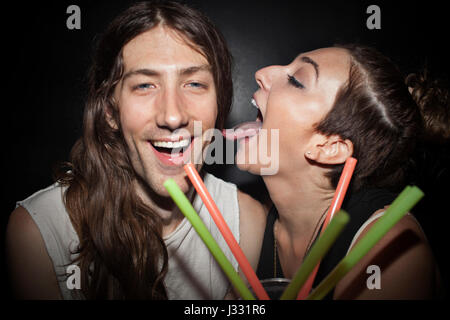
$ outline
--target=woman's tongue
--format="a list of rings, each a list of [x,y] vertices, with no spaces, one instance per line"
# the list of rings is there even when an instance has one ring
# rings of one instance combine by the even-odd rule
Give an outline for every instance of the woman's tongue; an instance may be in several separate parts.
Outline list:
[[[245,122],[240,124],[239,124],[231,129],[226,129],[222,130],[222,134],[226,139],[231,140],[235,140],[247,137],[251,137],[258,134],[262,126],[262,122],[258,120],[256,121]]]
[[[249,121],[241,123],[237,125],[230,129],[226,129],[222,130],[222,134],[226,140],[236,140],[244,138],[249,138],[254,136],[258,134],[262,126],[263,122],[263,117],[261,111],[257,105],[255,100],[252,98],[252,103],[258,110],[257,117],[255,121]]]

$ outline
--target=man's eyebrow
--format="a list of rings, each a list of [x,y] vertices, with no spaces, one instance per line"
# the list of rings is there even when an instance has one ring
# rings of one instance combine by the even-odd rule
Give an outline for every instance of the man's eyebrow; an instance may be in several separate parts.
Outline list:
[[[131,70],[124,74],[123,79],[124,80],[125,80],[130,77],[135,75],[154,76],[160,76],[161,74],[160,72],[155,70],[146,68],[142,68],[142,69]],[[211,71],[211,67],[212,66],[204,64],[206,65],[193,66],[185,68],[179,70],[179,74],[184,76],[186,75],[190,75],[200,71],[206,71],[210,72]]]
[[[179,74],[184,76],[193,74],[200,71],[204,71],[211,72],[211,66],[206,64],[202,65],[196,66],[194,66],[186,68],[180,70]]]
[[[316,73],[316,81],[318,80],[319,76],[319,65],[313,60],[309,57],[307,56],[303,56],[302,58],[301,56],[301,61],[311,64],[314,68]]]
[[[159,76],[160,74],[161,73],[155,70],[145,68],[141,68],[143,69],[131,70],[124,74],[123,79],[123,81],[132,76],[136,75],[155,76]]]

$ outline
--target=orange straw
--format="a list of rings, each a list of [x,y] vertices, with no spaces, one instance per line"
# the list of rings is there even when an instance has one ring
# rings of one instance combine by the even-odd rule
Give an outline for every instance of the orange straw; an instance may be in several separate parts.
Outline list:
[[[268,300],[270,299],[242,250],[237,242],[219,210],[203,182],[200,176],[192,163],[190,163],[183,166],[190,180],[206,206],[218,228],[239,264],[243,272],[253,289],[259,300]]]
[[[340,210],[341,206],[353,174],[357,161],[355,158],[351,157],[347,159],[337,187],[330,207],[326,217],[322,228],[321,233],[322,234],[328,225],[329,222],[333,217],[336,212]],[[311,273],[308,279],[305,283],[302,288],[298,293],[297,300],[303,300],[307,298],[311,289],[320,265],[320,260]]]

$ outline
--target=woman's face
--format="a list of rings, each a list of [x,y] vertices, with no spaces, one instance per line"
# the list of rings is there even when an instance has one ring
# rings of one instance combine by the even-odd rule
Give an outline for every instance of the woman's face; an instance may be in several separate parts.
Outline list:
[[[259,88],[255,93],[253,98],[261,112],[263,122],[261,131],[255,136],[240,140],[236,160],[240,169],[249,171],[255,174],[261,174],[261,168],[268,167],[260,162],[249,164],[249,153],[269,153],[273,162],[277,154],[272,154],[276,149],[274,144],[278,143],[278,173],[287,172],[292,172],[299,169],[306,164],[305,154],[313,149],[319,142],[318,135],[315,128],[330,110],[334,103],[336,95],[340,87],[347,81],[350,67],[350,57],[345,49],[337,48],[324,48],[301,54],[287,66],[269,66],[258,71],[255,75]],[[267,144],[262,137],[263,133],[267,133]],[[278,139],[270,131],[278,131]]]

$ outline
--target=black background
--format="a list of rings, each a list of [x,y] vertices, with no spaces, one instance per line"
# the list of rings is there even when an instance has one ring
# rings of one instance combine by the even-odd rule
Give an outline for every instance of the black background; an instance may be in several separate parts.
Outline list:
[[[58,162],[67,160],[72,145],[80,135],[85,89],[85,78],[90,59],[94,39],[118,13],[129,5],[131,1],[73,1],[39,1],[2,5],[2,122],[2,199],[1,224],[2,242],[8,218],[17,201],[52,183],[52,169]],[[256,119],[256,110],[250,106],[250,99],[256,88],[254,74],[259,68],[273,64],[287,64],[299,53],[339,43],[356,42],[374,46],[394,60],[405,74],[416,71],[426,64],[435,76],[448,78],[450,67],[448,51],[448,18],[442,1],[411,2],[405,1],[285,1],[249,1],[187,0],[188,4],[206,13],[224,34],[234,57],[234,95],[233,110],[225,126],[230,127],[242,121]],[[418,207],[417,216],[427,234],[446,281],[448,265],[444,260],[448,243],[448,224],[450,211],[444,201],[450,194],[448,185],[448,148],[432,147],[432,158],[440,160],[445,169],[438,182],[428,181],[422,186],[427,196]],[[260,178],[241,172],[231,165],[209,166],[210,171],[223,179],[234,182],[243,190],[262,200],[265,196],[265,189]],[[375,3],[381,8],[381,30],[370,30],[366,27],[367,7]],[[67,30],[67,6],[77,4],[81,10],[81,30]],[[7,288],[7,277],[3,275],[0,286]]]

